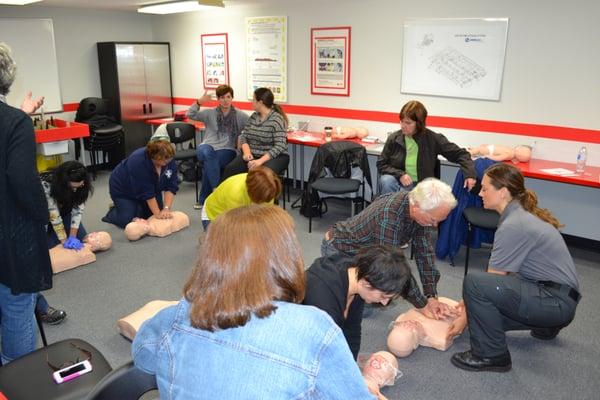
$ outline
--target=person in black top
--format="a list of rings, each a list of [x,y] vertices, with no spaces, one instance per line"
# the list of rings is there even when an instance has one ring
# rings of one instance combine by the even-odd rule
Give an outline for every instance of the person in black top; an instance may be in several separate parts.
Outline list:
[[[342,330],[355,359],[359,353],[361,338],[361,325],[365,303],[380,303],[385,306],[395,297],[402,296],[418,309],[425,307],[426,302],[412,274],[402,251],[391,246],[376,245],[363,248],[355,258],[339,253],[316,259],[306,272],[306,289],[303,304],[315,306],[328,313]]]

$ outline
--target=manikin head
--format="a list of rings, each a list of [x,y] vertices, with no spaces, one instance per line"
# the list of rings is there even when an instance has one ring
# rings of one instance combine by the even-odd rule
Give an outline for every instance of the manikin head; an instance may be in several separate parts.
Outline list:
[[[111,247],[112,243],[112,239],[109,233],[104,231],[97,232],[93,232],[88,234],[85,239],[85,242],[89,244],[91,252],[103,251],[107,250]]]
[[[514,148],[514,157],[517,161],[522,162],[529,162],[531,158],[532,153],[532,149],[530,146],[524,145],[519,145]]]
[[[398,357],[407,357],[415,350],[426,335],[423,327],[420,322],[412,320],[405,321],[392,322],[392,328],[388,336],[387,343],[389,350]]]
[[[398,368],[398,363],[394,355],[386,351],[380,351],[370,355],[362,367],[362,374],[364,378],[373,382],[380,388],[384,386],[390,386],[394,384],[396,379],[403,375]],[[361,362],[360,357],[359,359],[359,365]]]
[[[147,220],[140,218],[134,218],[130,223],[126,225],[125,230],[125,234],[129,241],[133,241],[137,240],[146,235],[150,232],[150,226]]]

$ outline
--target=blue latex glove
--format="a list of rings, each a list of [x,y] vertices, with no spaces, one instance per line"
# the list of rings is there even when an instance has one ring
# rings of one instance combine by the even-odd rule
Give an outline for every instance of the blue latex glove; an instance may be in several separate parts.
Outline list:
[[[83,244],[78,238],[73,236],[69,236],[67,240],[64,242],[63,247],[67,249],[80,250],[83,248]]]

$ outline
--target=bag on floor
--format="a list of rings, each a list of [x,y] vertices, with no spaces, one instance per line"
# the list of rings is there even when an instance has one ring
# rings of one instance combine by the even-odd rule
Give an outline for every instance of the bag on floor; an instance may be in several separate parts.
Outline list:
[[[319,209],[321,200],[316,190],[310,190],[306,187],[302,194],[301,200],[300,213],[301,214],[306,217],[315,217],[320,215]]]

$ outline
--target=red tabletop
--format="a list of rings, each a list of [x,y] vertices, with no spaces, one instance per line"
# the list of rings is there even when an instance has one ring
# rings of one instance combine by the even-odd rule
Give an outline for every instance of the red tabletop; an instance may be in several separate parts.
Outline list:
[[[85,137],[89,137],[89,128],[87,124],[66,121],[59,119],[53,119],[55,128],[51,129],[37,130],[35,132],[35,137],[36,143],[44,143],[60,141]]]
[[[178,122],[184,122],[192,124],[197,128],[195,129],[204,129],[205,127],[204,123],[200,122],[201,121],[192,120],[185,118],[184,120],[180,121],[175,121],[174,118],[159,118],[157,119],[149,119],[145,121],[147,124],[154,125],[162,125],[163,123]]]
[[[319,132],[294,131],[288,132],[287,137],[288,143],[295,144],[301,144],[310,147],[318,147],[327,142],[323,139],[323,134]],[[382,143],[377,143],[365,142],[359,139],[341,139],[345,141],[351,141],[362,145],[368,150],[373,147],[380,146]],[[338,139],[333,139],[331,140],[335,141]]]
[[[518,163],[512,164],[520,169],[524,176],[532,178],[554,181],[578,185],[600,188],[600,167],[587,166],[582,174],[577,174],[573,176],[565,176],[556,174],[552,174],[543,170],[560,168],[574,172],[576,167],[575,163],[567,163],[547,160],[533,159],[526,163]],[[511,163],[509,160],[507,163]]]

